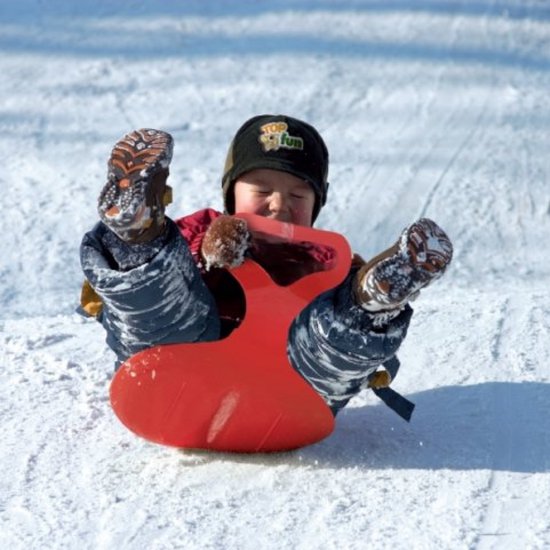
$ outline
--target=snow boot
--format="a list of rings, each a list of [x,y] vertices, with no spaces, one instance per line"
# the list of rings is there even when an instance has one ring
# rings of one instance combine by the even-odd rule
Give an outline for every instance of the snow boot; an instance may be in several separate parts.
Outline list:
[[[356,275],[354,283],[354,292],[356,300],[365,309],[373,312],[394,310],[401,308],[409,301],[415,298],[420,290],[442,276],[451,260],[453,249],[451,241],[444,231],[432,220],[424,218],[417,221],[403,231],[399,239],[392,247],[378,255],[360,268]]]
[[[173,150],[173,140],[171,135],[163,131],[152,129],[140,129],[127,134],[113,148],[108,164],[108,180],[101,191],[98,201],[98,210],[101,220],[122,240],[129,243],[142,243],[150,241],[162,233],[165,226],[164,207],[172,201],[171,189],[166,183]]]

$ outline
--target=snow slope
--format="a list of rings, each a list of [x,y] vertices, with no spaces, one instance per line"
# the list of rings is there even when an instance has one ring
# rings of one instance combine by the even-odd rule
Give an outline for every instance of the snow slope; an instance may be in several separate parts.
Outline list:
[[[21,0],[0,5],[0,190],[2,249],[0,264],[0,403],[3,440],[0,449],[0,546],[12,550],[34,548],[382,549],[550,549],[550,288],[550,155],[550,4],[545,0],[295,0],[267,1]],[[112,144],[128,130],[149,125],[171,131],[177,140],[171,178],[176,194],[168,213],[176,216],[207,205],[221,207],[219,179],[228,142],[243,120],[260,112],[283,112],[308,120],[319,128],[331,151],[330,197],[317,225],[345,233],[356,251],[367,257],[391,243],[405,224],[424,214],[437,220],[454,238],[456,254],[452,270],[415,303],[415,318],[400,354],[403,366],[394,387],[418,405],[411,423],[406,424],[370,394],[361,395],[338,418],[336,432],[324,442],[292,453],[252,456],[182,452],[146,443],[125,430],[112,414],[107,397],[113,359],[99,326],[74,314],[81,278],[77,252],[81,235],[96,221],[95,204]]]

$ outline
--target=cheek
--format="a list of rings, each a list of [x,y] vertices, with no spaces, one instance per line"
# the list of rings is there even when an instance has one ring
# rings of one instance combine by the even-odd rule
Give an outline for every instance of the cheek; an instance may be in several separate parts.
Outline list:
[[[263,208],[263,203],[264,201],[259,198],[252,195],[248,195],[241,196],[235,196],[235,213],[248,213],[257,214],[261,212]]]
[[[293,210],[293,223],[304,226],[311,226],[312,219],[312,215],[314,203],[307,202],[296,206]]]

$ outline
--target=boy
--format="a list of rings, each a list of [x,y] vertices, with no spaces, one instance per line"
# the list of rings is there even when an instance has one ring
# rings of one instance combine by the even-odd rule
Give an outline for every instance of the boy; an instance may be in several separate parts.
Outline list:
[[[109,161],[108,180],[100,195],[98,209],[101,220],[82,240],[81,261],[87,280],[83,293],[82,308],[98,317],[107,331],[107,341],[121,362],[138,351],[158,344],[209,341],[223,337],[235,327],[244,313],[242,291],[226,269],[240,264],[248,253],[264,265],[285,274],[285,260],[277,255],[263,255],[253,244],[244,221],[230,216],[235,213],[251,213],[299,225],[312,226],[327,198],[328,151],[320,135],[311,125],[289,116],[261,115],[248,120],[237,132],[228,151],[222,184],[225,214],[207,209],[173,221],[164,216],[164,207],[170,200],[171,189],[166,183],[173,145],[170,134],[150,129],[134,131],[116,143]],[[348,278],[336,288],[322,294],[298,316],[290,330],[287,351],[292,366],[320,395],[335,414],[364,387],[377,389],[389,386],[400,366],[396,353],[406,334],[412,313],[408,303],[421,290],[443,274],[452,259],[452,245],[446,234],[433,222],[423,218],[405,229],[395,245],[367,263],[355,256]],[[328,261],[322,249],[303,252],[320,265]]]

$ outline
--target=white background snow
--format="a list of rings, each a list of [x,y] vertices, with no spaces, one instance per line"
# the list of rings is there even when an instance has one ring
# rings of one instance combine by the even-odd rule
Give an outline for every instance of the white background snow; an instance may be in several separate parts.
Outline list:
[[[2,0],[0,7],[0,415],[0,548],[18,549],[367,549],[550,549],[550,133],[550,2],[546,0],[282,0],[278,1]],[[209,205],[221,208],[219,179],[227,146],[238,126],[250,116],[266,112],[291,114],[317,125],[331,150],[330,197],[317,226],[345,233],[356,251],[367,257],[392,243],[404,226],[423,214],[436,219],[455,240],[455,261],[447,276],[418,299],[409,336],[400,353],[403,367],[393,386],[418,405],[410,425],[404,422],[371,394],[360,395],[338,418],[335,434],[318,444],[289,454],[239,455],[184,452],[147,443],[126,430],[112,414],[107,396],[113,361],[100,326],[75,314],[81,278],[77,251],[82,234],[96,222],[96,198],[105,178],[107,157],[114,142],[131,129],[150,126],[170,131],[177,140],[171,178],[176,194],[168,213],[175,217]]]

